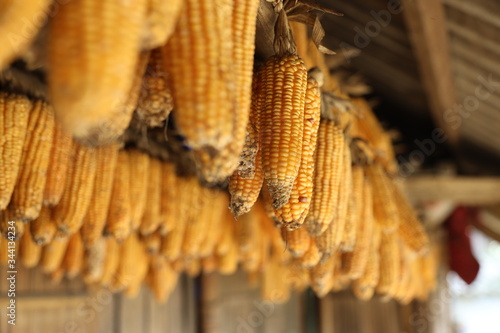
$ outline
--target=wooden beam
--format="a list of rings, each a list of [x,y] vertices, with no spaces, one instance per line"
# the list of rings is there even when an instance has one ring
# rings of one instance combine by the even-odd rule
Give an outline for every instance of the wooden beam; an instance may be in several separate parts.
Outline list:
[[[447,29],[446,19],[442,2],[438,0],[403,0],[403,11],[410,40],[414,50],[419,66],[420,73],[428,99],[430,108],[436,125],[443,129],[446,133],[451,144],[456,144],[458,141],[458,128],[453,128],[444,119],[444,113],[448,110],[452,110],[455,103],[454,87],[452,77],[450,52]]]
[[[417,176],[409,177],[405,182],[405,187],[411,201],[419,203],[441,200],[447,200],[466,205],[480,206],[500,204],[500,177],[461,177],[439,176]]]

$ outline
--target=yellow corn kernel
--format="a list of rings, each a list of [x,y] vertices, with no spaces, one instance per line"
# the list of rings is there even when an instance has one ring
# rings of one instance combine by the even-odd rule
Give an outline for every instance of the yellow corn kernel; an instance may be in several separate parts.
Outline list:
[[[40,265],[42,269],[45,273],[50,273],[54,272],[59,269],[64,258],[69,239],[67,238],[60,239],[54,240],[45,246],[43,248],[42,259],[41,257]]]
[[[84,249],[83,244],[80,233],[77,232],[70,236],[66,249],[66,253],[62,262],[62,267],[64,268],[66,275],[69,279],[72,279],[81,273],[83,263]]]
[[[374,163],[366,167],[365,171],[373,186],[373,194],[374,196],[373,201],[375,221],[381,226],[383,232],[389,233],[397,229],[399,221],[398,216],[398,211],[393,192],[391,188],[392,184],[390,180],[380,164]]]
[[[121,150],[118,154],[114,176],[111,197],[106,222],[105,233],[112,236],[120,243],[124,241],[131,232],[131,211],[130,182],[130,169],[127,151]]]
[[[116,116],[116,112],[129,96],[127,95],[131,89],[139,56],[141,34],[145,21],[146,0],[133,0],[122,4],[114,1],[84,0],[75,0],[60,6],[59,10],[52,19],[49,28],[48,55],[48,83],[49,93],[57,116],[67,130],[75,137],[84,139],[90,136],[101,135],[101,125]],[[121,29],[115,29],[118,24]]]
[[[131,207],[132,211],[131,213],[132,217],[132,230],[136,231],[139,227],[145,210],[147,197],[150,158],[147,154],[137,150],[127,150],[129,157],[130,179],[129,188],[130,186]]]
[[[106,241],[104,237],[101,237],[90,245],[86,246],[82,270],[83,279],[87,285],[94,284],[99,282],[102,278],[104,272],[104,268],[106,257]]]
[[[163,50],[166,69],[171,76],[175,108],[173,112],[175,116],[175,122],[181,134],[187,139],[187,143],[193,148],[216,152],[230,142],[233,138],[234,116],[236,104],[235,75],[233,66],[231,29],[227,22],[228,18],[232,18],[232,2],[227,0],[223,1],[205,0],[201,3],[197,0],[185,0],[176,28]]]
[[[359,223],[362,223],[361,218],[362,210],[362,202],[363,188],[364,176],[363,167],[358,165],[353,165],[351,170],[352,176],[352,193],[348,205],[348,210],[346,223],[340,247],[342,251],[347,252],[353,251],[355,246],[358,235]]]
[[[2,47],[0,50],[0,70],[3,70],[13,59],[24,52],[34,40],[39,30],[44,26],[46,18],[50,11],[49,7],[52,1],[48,0],[16,1],[8,0],[2,0],[0,3],[0,44]]]
[[[0,210],[6,209],[10,201],[18,175],[28,123],[31,106],[30,102],[26,97],[19,95],[0,92],[0,136],[2,140],[0,143],[0,173],[3,177],[0,177]]]
[[[365,180],[363,184],[361,205],[362,209],[360,219],[360,223],[358,224],[357,237],[353,251],[345,254],[346,271],[351,279],[355,279],[360,278],[364,271],[368,258],[375,225],[373,214],[373,192],[371,183],[369,181]]]
[[[41,257],[42,247],[36,244],[33,240],[29,227],[26,227],[20,241],[20,245],[19,249],[20,253],[20,261],[23,266],[27,268],[31,268],[37,266]]]
[[[143,78],[140,95],[135,112],[138,119],[143,123],[149,127],[158,127],[163,126],[164,122],[168,117],[174,106],[171,89],[168,79],[168,74],[163,68],[162,56],[161,49],[156,49],[151,51],[145,74]]]
[[[157,159],[152,158],[149,163],[146,205],[139,230],[142,235],[147,235],[155,231],[161,223],[160,207],[161,199],[161,162]]]
[[[152,49],[164,45],[173,32],[181,9],[183,4],[183,0],[173,0],[169,1],[155,0],[147,0],[146,19],[146,27],[143,32],[142,41],[142,49]]]
[[[157,302],[161,304],[167,301],[168,297],[175,287],[177,283],[178,277],[178,273],[173,270],[168,262],[161,256],[155,256],[150,260],[149,277],[149,285],[153,292],[155,298]]]
[[[30,113],[26,135],[23,148],[18,179],[12,196],[11,203],[14,209],[14,215],[25,221],[31,221],[38,217],[42,206],[43,197],[52,143],[54,127],[54,117],[53,112],[49,105],[40,99],[33,103],[33,107]]]
[[[422,224],[419,220],[414,210],[400,191],[400,190],[393,186],[393,193],[399,216],[398,232],[399,236],[408,247],[414,252],[418,254],[425,254],[429,248],[429,238]]]
[[[102,236],[110,205],[113,181],[117,160],[119,146],[116,144],[109,145],[96,148],[96,172],[94,182],[92,197],[81,228],[81,233],[82,239],[86,247],[90,246],[100,239]]]
[[[161,220],[160,231],[163,236],[173,229],[176,222],[174,218],[173,209],[174,211],[174,204],[176,201],[175,197],[178,195],[176,185],[176,175],[175,164],[168,162],[163,162],[161,168],[161,191],[160,212]]]
[[[96,149],[87,147],[78,144],[74,144],[72,154],[73,158],[68,170],[65,189],[60,202],[53,210],[52,215],[58,228],[59,232],[65,235],[70,235],[78,231],[82,224],[91,201],[93,191],[96,168]]]
[[[52,149],[50,155],[49,169],[48,167],[44,195],[44,199],[43,204],[52,207],[56,206],[59,202],[62,196],[66,182],[67,174],[67,170],[70,163],[70,158],[72,143],[72,139],[70,135],[64,131],[60,124],[57,122],[55,123]]]
[[[42,246],[46,245],[52,241],[57,231],[57,227],[54,220],[52,216],[52,209],[46,206],[43,206],[39,216],[36,220],[30,222],[29,224],[30,232],[34,241],[37,245]]]
[[[260,114],[261,144],[264,175],[273,201],[273,207],[277,209],[283,206],[288,200],[301,163],[304,119],[305,96],[307,88],[307,72],[302,59],[296,55],[286,55],[281,57],[274,56],[267,60],[259,74],[259,82],[262,86],[262,106]]]
[[[316,148],[317,133],[320,121],[320,92],[318,84],[316,80],[310,77],[307,82],[307,89],[305,99],[304,126],[302,157],[297,177],[294,182],[289,201],[282,207],[275,211],[277,220],[288,228],[295,228],[301,225],[304,221],[308,212],[311,203],[313,188],[314,160],[314,152]]]
[[[230,208],[235,217],[237,217],[250,211],[250,210],[257,200],[258,197],[261,190],[264,178],[263,174],[262,165],[261,154],[259,150],[255,158],[255,171],[252,178],[243,178],[237,169],[229,179],[229,190],[231,197]]]
[[[307,230],[311,236],[319,236],[326,230],[333,220],[338,197],[343,164],[342,162],[344,145],[344,136],[341,128],[335,125],[333,121],[322,119],[319,126],[317,144],[315,155],[315,169],[313,179],[313,193],[309,210],[305,223]]]
[[[109,238],[105,238],[105,242],[106,254],[103,266],[103,272],[100,281],[101,286],[106,287],[110,286],[117,271],[120,260],[120,256],[121,248],[124,244],[118,244],[114,238],[110,237]]]

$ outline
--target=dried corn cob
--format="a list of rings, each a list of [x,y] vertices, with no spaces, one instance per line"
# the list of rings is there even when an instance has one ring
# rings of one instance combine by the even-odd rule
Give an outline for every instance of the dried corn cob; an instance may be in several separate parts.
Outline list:
[[[9,240],[14,241],[21,239],[22,234],[24,233],[25,225],[20,219],[16,218],[12,207],[10,206],[5,210],[0,212],[0,234],[4,237]]]
[[[267,60],[259,74],[259,79],[262,86],[262,106],[260,118],[262,157],[264,174],[273,202],[273,207],[277,209],[283,206],[289,199],[294,182],[297,176],[302,156],[302,149],[304,118],[305,95],[307,88],[307,72],[303,61],[296,55],[291,54],[280,57],[274,56]]]
[[[52,215],[59,231],[66,235],[70,235],[78,231],[82,224],[91,200],[96,170],[96,153],[95,149],[76,144],[73,145],[73,160],[69,168],[64,192],[60,202],[53,210]]]
[[[56,271],[60,267],[64,257],[68,243],[69,238],[63,238],[61,239],[54,240],[45,246],[43,248],[43,252],[42,257],[40,263],[42,270],[46,273],[51,273]]]
[[[183,255],[189,258],[199,256],[200,246],[204,236],[204,232],[206,229],[208,222],[208,211],[213,208],[211,205],[211,201],[214,196],[213,190],[205,187],[201,187],[197,182],[193,182],[193,188],[191,192],[191,208],[195,212],[189,216],[187,220],[183,238],[181,251]]]
[[[320,121],[320,93],[318,84],[316,80],[310,77],[307,82],[307,86],[304,117],[304,128],[302,154],[302,158],[297,176],[292,189],[289,201],[282,207],[275,211],[277,220],[288,228],[295,228],[302,225],[309,210],[312,197],[313,187],[314,159],[314,153],[316,146],[317,134]]]
[[[142,283],[146,279],[149,268],[149,258],[146,254],[143,248],[139,251],[139,255],[136,259],[136,268],[134,272],[134,275],[130,277],[130,282],[124,291],[124,295],[130,298],[134,298],[138,296]]]
[[[174,228],[175,223],[173,211],[174,207],[175,198],[177,194],[176,181],[176,177],[175,164],[166,162],[168,163],[162,163],[161,170],[161,190],[160,209],[161,223],[160,230],[163,236],[164,235]]]
[[[184,270],[188,276],[193,277],[195,277],[199,275],[201,271],[201,260],[198,258],[188,258],[183,260],[185,260],[184,266]]]
[[[316,266],[312,268],[311,273],[311,286],[313,290],[318,297],[323,297],[331,290],[334,270],[337,263],[338,265],[338,255],[332,255],[325,259],[320,261]]]
[[[354,249],[354,251],[344,254],[347,274],[353,279],[357,279],[363,274],[369,254],[371,240],[375,226],[373,214],[373,192],[371,183],[368,181],[363,182],[363,188],[361,204],[362,210],[359,225],[358,223],[357,237]]]
[[[104,266],[106,258],[106,240],[102,236],[85,249],[84,259],[82,271],[83,278],[86,284],[91,284],[98,283],[101,279],[103,275],[104,271]]]
[[[108,214],[108,210],[110,205],[113,181],[115,173],[119,146],[116,143],[102,147],[96,148],[96,171],[93,189],[92,197],[81,228],[81,233],[82,239],[86,247],[90,246],[100,239],[102,236]]]
[[[306,228],[298,228],[294,230],[289,230],[283,227],[282,232],[282,236],[286,244],[288,249],[294,257],[300,257],[305,254],[305,252],[309,249],[310,245],[311,238],[305,229]]]
[[[30,113],[26,135],[24,143],[18,179],[12,196],[11,203],[14,209],[14,215],[25,221],[31,221],[38,217],[41,210],[49,160],[52,144],[54,125],[54,117],[53,112],[49,105],[40,99],[33,103],[33,107]]]
[[[202,258],[201,262],[202,264],[202,269],[204,274],[208,274],[212,273],[216,270],[217,264],[217,259],[215,255],[212,255]]]
[[[77,232],[70,236],[66,249],[66,253],[62,262],[62,267],[64,268],[66,275],[70,280],[77,276],[81,272],[83,264],[84,257],[84,249],[82,239],[80,233]]]
[[[235,227],[235,240],[238,245],[238,250],[240,254],[244,254],[255,251],[258,245],[259,231],[259,227],[257,217],[254,211],[250,211],[250,212],[241,216],[237,220],[233,222]]]
[[[121,150],[118,154],[114,176],[111,197],[106,221],[105,232],[115,238],[120,243],[124,241],[131,232],[131,211],[130,182],[130,169],[127,151]]]
[[[377,163],[374,163],[366,167],[366,173],[373,186],[374,196],[374,214],[375,220],[381,227],[383,232],[387,233],[396,230],[399,222],[398,215],[398,211],[393,192],[391,188],[391,181],[386,174],[381,165]]]
[[[161,49],[156,49],[151,51],[146,72],[143,78],[140,95],[135,113],[138,119],[149,127],[160,127],[168,117],[174,106],[170,85],[168,81],[168,75],[163,68]]]
[[[66,133],[60,124],[57,122],[55,123],[52,150],[50,154],[50,160],[49,164],[50,166],[47,171],[47,176],[44,193],[44,199],[43,204],[52,207],[56,206],[59,202],[62,196],[66,182],[67,174],[67,170],[70,163],[70,156],[72,144],[72,139],[70,135]]]
[[[399,236],[408,247],[414,252],[418,254],[423,254],[428,251],[429,245],[429,239],[423,226],[419,220],[414,210],[400,191],[400,190],[393,186],[393,194],[398,211],[399,217],[398,232]]]
[[[381,294],[385,294],[391,297],[395,297],[393,296],[400,278],[399,274],[400,272],[401,249],[397,232],[393,232],[386,234],[382,234],[379,250],[380,260],[379,271],[380,269],[380,277],[377,286],[376,291]]]
[[[175,287],[177,283],[178,275],[171,267],[169,263],[161,256],[156,256],[151,259],[150,263],[150,267],[149,276],[150,276],[149,283],[154,295],[157,302],[161,304],[165,302],[168,298],[168,297]]]
[[[147,253],[150,255],[155,255],[159,253],[161,246],[161,236],[159,230],[156,231],[148,235],[141,238],[141,242],[142,242],[145,248]]]
[[[219,238],[217,242],[213,252],[220,256],[227,253],[230,249],[231,245],[236,237],[236,228],[234,218],[231,214],[226,214],[222,222],[221,229],[224,231],[219,233]]]
[[[24,52],[35,38],[36,35],[45,23],[46,18],[49,11],[50,0],[17,1],[7,0],[2,0],[0,4],[0,45],[3,45],[0,51],[0,70],[2,70],[17,56]]]
[[[230,275],[235,273],[237,269],[239,260],[239,254],[237,245],[233,242],[231,242],[228,251],[224,254],[218,256],[218,273],[225,275]]]
[[[9,256],[10,253],[9,250],[17,248],[18,244],[18,242],[11,242],[7,240],[3,237],[0,237],[0,266],[6,266],[9,264],[9,260],[11,260]]]
[[[30,228],[26,227],[24,231],[23,235],[20,241],[20,261],[23,266],[27,268],[31,268],[37,266],[41,257],[42,247],[36,244],[33,240],[32,236],[30,232]]]
[[[46,245],[51,242],[55,235],[57,230],[56,224],[52,216],[52,209],[46,206],[43,206],[39,216],[36,220],[30,222],[29,226],[30,230],[33,240],[37,245],[42,246]]]
[[[227,18],[231,17],[232,5],[231,1],[218,2],[213,0],[204,0],[202,5],[196,0],[186,0],[175,30],[164,49],[164,57],[166,68],[172,79],[173,94],[176,107],[174,111],[176,125],[191,147],[210,151],[217,151],[226,145],[233,139],[234,115],[234,109],[236,105],[236,93],[234,89],[234,75],[231,49],[233,45],[230,28],[226,23]]]
[[[308,232],[313,236],[321,235],[328,227],[331,223],[334,217],[334,208],[337,203],[343,163],[342,163],[344,144],[344,137],[341,128],[335,125],[333,121],[323,119],[320,123],[318,133],[318,139],[315,154],[315,169],[313,179],[313,193],[308,215],[306,218],[306,227]]]
[[[102,125],[117,115],[117,111],[126,100],[131,89],[139,54],[141,32],[145,20],[146,0],[135,0],[122,3],[111,1],[102,2],[97,0],[75,0],[61,6],[51,22],[49,29],[48,63],[50,67],[48,81],[49,91],[57,116],[67,130],[75,137],[84,138],[101,135]],[[123,28],[115,29],[117,21]]]
[[[139,273],[139,269],[138,265],[142,263],[147,256],[143,247],[138,238],[137,233],[131,233],[120,246],[119,259],[119,263],[111,284],[111,289],[114,291],[120,291],[125,289],[132,284]]]
[[[315,238],[310,238],[310,243],[308,249],[304,254],[303,256],[299,258],[299,259],[303,268],[311,268],[317,265],[320,260],[322,256],[321,255],[314,239]]]
[[[142,49],[152,49],[164,45],[173,32],[180,12],[183,6],[183,0],[164,1],[160,0],[147,0],[146,21],[146,27],[143,32],[142,41]]]
[[[362,206],[363,186],[364,178],[363,167],[358,165],[353,165],[351,170],[352,176],[352,193],[348,205],[348,210],[346,223],[340,247],[342,251],[347,252],[353,251],[355,246],[358,235],[359,223],[361,223]]]
[[[286,269],[279,261],[274,259],[269,264],[263,272],[263,276],[261,290],[261,296],[264,301],[269,301],[275,303],[283,303],[287,301],[290,295],[290,281],[285,278],[286,274]]]
[[[161,222],[160,208],[161,196],[161,162],[156,159],[150,159],[148,172],[147,193],[146,205],[139,230],[142,235],[148,235],[157,229]]]
[[[260,150],[255,157],[255,171],[252,179],[243,178],[237,169],[229,179],[229,191],[231,195],[231,199],[230,208],[233,214],[237,217],[250,211],[250,210],[258,198],[263,182],[263,174],[261,156]]]
[[[123,244],[119,245],[114,238],[109,237],[105,239],[106,245],[106,254],[104,263],[103,268],[103,272],[102,276],[100,280],[100,284],[104,287],[108,287],[112,282],[119,265],[121,248]]]
[[[127,150],[129,155],[130,181],[130,191],[132,215],[132,230],[136,231],[139,227],[143,217],[146,205],[147,193],[148,188],[149,170],[150,159],[148,155],[138,150]]]
[[[209,215],[209,219],[208,224],[204,233],[205,235],[204,239],[200,247],[200,257],[206,257],[212,255],[222,232],[229,232],[233,231],[223,229],[225,221],[230,221],[234,218],[228,208],[228,196],[225,192],[219,191],[217,195],[214,199],[213,209],[210,210]]]
[[[0,210],[5,210],[11,198],[18,175],[28,122],[29,114],[31,107],[30,101],[24,96],[0,92],[0,136],[2,140],[0,143],[0,173],[3,177],[0,177]]]

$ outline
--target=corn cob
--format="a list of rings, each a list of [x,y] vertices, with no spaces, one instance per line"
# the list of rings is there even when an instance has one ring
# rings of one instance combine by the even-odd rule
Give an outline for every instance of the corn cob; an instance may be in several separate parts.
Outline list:
[[[148,185],[150,159],[148,155],[138,150],[127,150],[129,155],[130,181],[130,188],[132,224],[132,230],[136,231],[139,227],[143,217],[146,205]]]
[[[103,275],[104,271],[104,266],[106,258],[106,240],[102,236],[85,249],[84,259],[82,271],[83,278],[86,284],[91,284],[98,283],[101,279]]]
[[[320,93],[317,81],[310,77],[307,82],[307,86],[304,119],[304,128],[302,154],[302,158],[297,176],[292,189],[289,201],[282,207],[275,211],[277,220],[288,228],[295,228],[302,225],[309,210],[312,196],[313,184],[314,162],[314,153],[316,146],[317,133],[320,121]]]
[[[102,147],[96,148],[96,172],[94,182],[92,197],[81,228],[81,233],[82,239],[86,247],[91,246],[102,237],[103,231],[105,226],[111,199],[113,180],[115,173],[119,146],[116,143]]]
[[[147,193],[146,205],[139,230],[142,235],[148,235],[157,229],[161,222],[160,208],[161,196],[161,162],[156,159],[150,159],[148,172]]]
[[[261,155],[260,150],[255,157],[255,171],[252,179],[242,177],[237,169],[229,179],[229,190],[231,197],[230,208],[235,217],[237,217],[250,211],[255,202],[256,202],[263,184],[263,175]]]
[[[209,219],[208,224],[204,233],[205,237],[203,241],[200,246],[200,257],[206,257],[212,255],[215,247],[220,238],[220,234],[225,231],[229,233],[229,230],[223,229],[225,221],[230,221],[234,218],[228,208],[228,195],[224,192],[220,191],[214,200],[213,209],[210,210],[209,215]]]
[[[237,220],[233,222],[235,226],[236,236],[236,242],[238,245],[238,250],[240,254],[245,254],[251,252],[256,251],[256,247],[258,243],[259,233],[259,227],[256,214],[252,211],[248,213],[241,216]]]
[[[50,155],[50,160],[49,164],[50,166],[47,171],[47,176],[44,193],[44,199],[43,204],[52,207],[56,206],[59,202],[62,196],[66,182],[67,174],[67,170],[70,163],[70,156],[72,144],[72,139],[70,135],[64,131],[60,124],[56,121],[54,129],[54,134],[52,148]]]
[[[213,208],[211,205],[214,190],[200,186],[195,180],[191,194],[191,208],[194,212],[187,220],[183,238],[181,251],[183,255],[189,258],[199,256],[200,247],[208,222],[208,211]]]
[[[174,106],[171,90],[168,80],[168,74],[163,68],[161,49],[156,49],[151,51],[147,68],[142,83],[141,90],[136,110],[135,111],[138,119],[149,127],[160,127],[168,117]]]
[[[305,252],[309,249],[310,245],[311,238],[305,229],[306,228],[298,228],[294,230],[289,230],[283,227],[282,232],[282,236],[284,240],[287,245],[288,250],[291,252],[294,257],[300,257],[305,254]]]
[[[397,206],[399,217],[398,231],[399,236],[408,247],[414,252],[418,254],[423,254],[428,251],[429,245],[429,239],[423,226],[419,220],[414,210],[400,191],[400,190],[393,186],[393,192],[396,206]]]
[[[262,157],[264,174],[273,202],[273,208],[278,209],[284,205],[289,199],[294,182],[297,176],[302,156],[302,149],[304,118],[305,95],[307,88],[307,72],[303,61],[296,55],[286,55],[281,57],[274,56],[267,60],[259,74],[259,79],[262,86],[262,106],[260,118]]]
[[[41,255],[42,251],[42,247],[36,244],[33,240],[32,236],[30,232],[30,228],[26,227],[22,237],[20,241],[20,256],[21,260],[20,261],[23,266],[27,268],[31,268],[37,266],[39,262]]]
[[[54,127],[54,118],[52,109],[44,101],[38,100],[33,103],[33,107],[30,113],[26,135],[23,147],[23,151],[21,159],[21,165],[16,186],[12,195],[11,204],[13,206],[15,215],[24,221],[31,221],[38,217],[41,210],[48,166],[52,143]]]
[[[369,254],[371,239],[373,235],[375,224],[373,214],[373,192],[371,183],[366,180],[363,184],[361,205],[362,209],[360,218],[360,222],[358,225],[356,242],[353,251],[345,254],[346,270],[351,279],[355,279],[360,278],[364,271]]]
[[[230,243],[228,251],[224,254],[218,256],[218,273],[225,275],[230,275],[235,273],[238,267],[238,263],[240,258],[239,256],[238,247],[234,241]]]
[[[164,49],[164,59],[167,71],[171,76],[175,107],[174,114],[177,127],[192,148],[216,152],[227,144],[233,139],[234,115],[236,104],[235,82],[231,50],[233,46],[230,27],[226,23],[227,18],[231,17],[232,3],[227,0],[220,2],[212,0],[204,0],[201,6],[198,0],[186,0],[175,30]]]
[[[173,270],[168,262],[163,257],[159,256],[154,256],[150,262],[149,283],[152,290],[155,298],[158,303],[164,303],[168,298],[170,294],[173,290],[177,284],[178,274]]]
[[[201,261],[202,265],[202,269],[204,274],[208,274],[212,273],[216,270],[217,264],[217,259],[215,255],[209,255],[211,256],[203,257]]]
[[[381,165],[377,163],[374,163],[366,167],[366,173],[373,186],[374,196],[374,214],[375,220],[381,227],[383,232],[387,233],[396,230],[399,222],[397,206],[395,202],[393,191],[391,189],[391,181],[386,174]]]
[[[3,177],[0,177],[0,210],[6,209],[9,202],[17,180],[26,133],[31,103],[26,97],[18,95],[0,92],[0,137],[3,139],[0,143],[0,173]]]
[[[140,291],[142,283],[146,279],[149,268],[149,257],[145,254],[144,248],[138,252],[139,256],[135,259],[137,263],[135,268],[134,275],[130,277],[130,282],[124,291],[124,295],[129,298],[133,298],[137,297]]]
[[[135,278],[139,272],[138,266],[146,255],[143,247],[138,238],[137,233],[131,233],[121,245],[119,253],[119,263],[113,278],[110,289],[113,291],[120,291],[125,289],[133,283]]]
[[[287,301],[290,295],[290,291],[289,287],[290,285],[289,280],[285,278],[286,274],[286,270],[284,266],[277,260],[272,260],[267,267],[263,272],[262,284],[261,289],[261,298],[265,301],[272,302],[276,304],[283,303]]]
[[[52,241],[57,231],[57,227],[53,218],[52,217],[52,209],[46,206],[43,206],[39,216],[36,220],[30,222],[29,224],[30,230],[33,240],[37,245],[42,246],[46,245]]]
[[[24,233],[25,225],[20,219],[16,218],[12,207],[10,206],[5,210],[0,212],[0,234],[4,237],[9,240],[14,241],[21,239],[22,234]]]
[[[322,297],[326,295],[331,289],[333,277],[334,270],[338,260],[337,255],[332,255],[327,258],[320,261],[316,266],[311,269],[311,286],[313,290],[318,297]]]
[[[141,237],[141,241],[145,247],[146,251],[149,255],[155,255],[159,253],[161,246],[161,236],[159,230],[156,231],[146,236]]]
[[[70,236],[66,249],[66,253],[62,262],[62,267],[64,268],[66,275],[70,280],[77,276],[81,272],[83,264],[84,256],[84,249],[83,244],[80,233],[77,232]]]
[[[181,9],[183,4],[183,0],[164,1],[160,0],[147,0],[146,19],[146,27],[143,32],[142,41],[142,49],[152,49],[164,45],[173,32]]]
[[[49,278],[51,283],[55,285],[60,284],[64,276],[64,271],[63,267],[58,267],[53,271],[48,274]]]
[[[35,38],[38,32],[44,25],[49,10],[50,0],[18,1],[6,0],[2,0],[0,4],[0,45],[3,45],[0,51],[0,70],[2,70],[16,57],[23,53],[29,46]]]
[[[90,136],[101,135],[102,125],[117,116],[117,111],[126,100],[131,89],[139,54],[141,30],[145,21],[146,0],[135,0],[122,3],[93,0],[75,0],[61,6],[52,20],[49,28],[48,63],[49,68],[48,89],[58,118],[66,129],[75,137],[84,139]],[[118,21],[122,28],[116,29]]]
[[[313,193],[308,215],[306,219],[305,225],[311,236],[319,236],[326,230],[331,223],[334,217],[334,209],[337,203],[341,177],[343,152],[344,146],[344,137],[341,128],[335,125],[333,121],[323,119],[320,123],[318,133],[318,139],[315,154],[315,169],[313,179]]]
[[[348,210],[346,223],[340,247],[342,251],[349,252],[354,250],[358,234],[357,232],[359,228],[358,226],[361,221],[363,188],[364,176],[363,167],[358,165],[353,165],[351,170],[352,176],[352,193],[348,205]]]
[[[129,185],[130,185],[130,172],[128,154],[122,149],[118,154],[114,176],[111,197],[106,222],[105,233],[112,236],[120,243],[131,233],[131,201]]]
[[[173,211],[174,207],[175,198],[177,194],[176,181],[176,177],[175,164],[166,162],[168,163],[162,163],[161,170],[161,192],[160,211],[161,221],[160,230],[163,236],[173,229],[176,222],[173,217],[174,217]]]
[[[322,256],[321,255],[314,239],[315,238],[310,238],[310,243],[307,251],[305,252],[303,256],[299,258],[302,267],[307,268],[311,268],[317,265],[320,260]]]
[[[231,214],[226,214],[223,219],[221,229],[224,231],[219,233],[219,238],[214,248],[213,252],[220,256],[225,254],[229,251],[232,244],[236,238],[236,227],[235,223],[234,218]]]
[[[40,265],[42,269],[46,273],[51,273],[56,271],[60,267],[64,257],[68,243],[69,238],[61,238],[63,239],[54,240],[45,246],[43,248],[42,259],[41,257]]]
[[[106,254],[103,266],[103,272],[100,281],[101,286],[106,287],[110,286],[112,282],[119,265],[121,248],[124,244],[118,244],[114,238],[109,237],[105,239],[106,244],[105,246],[106,250]]]
[[[398,234],[395,232],[387,234],[383,233],[379,249],[380,259],[380,276],[376,290],[381,294],[385,294],[391,297],[394,297],[394,292],[400,279],[399,275],[400,271],[401,249],[399,243]]]
[[[195,258],[191,257],[192,258],[185,258],[184,261],[185,261],[184,266],[184,270],[188,276],[193,277],[195,277],[199,275],[201,271],[201,261],[199,258]]]
[[[0,266],[6,266],[9,264],[9,260],[11,260],[10,256],[9,258],[9,250],[12,249],[17,248],[18,244],[17,242],[12,243],[4,238],[5,237],[0,237]]]
[[[69,168],[65,188],[60,202],[53,210],[52,215],[58,228],[59,232],[65,235],[70,235],[78,231],[82,224],[88,208],[90,204],[92,195],[96,170],[96,153],[95,149],[76,144],[73,147],[73,160]]]

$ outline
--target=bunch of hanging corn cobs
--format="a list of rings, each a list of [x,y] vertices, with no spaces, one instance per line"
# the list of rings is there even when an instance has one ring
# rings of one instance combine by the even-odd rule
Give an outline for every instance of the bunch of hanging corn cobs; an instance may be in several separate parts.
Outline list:
[[[350,287],[361,299],[368,299],[376,292],[406,302],[416,298],[425,298],[434,285],[438,253],[392,176],[398,172],[390,140],[363,99],[350,100],[326,68],[322,54],[308,41],[305,26],[293,25],[297,46],[275,54],[254,72],[254,49],[258,0],[201,0],[178,0],[174,1],[136,0],[121,3],[105,0],[76,0],[60,5],[47,0],[16,2],[0,0],[0,39],[22,30],[23,18],[48,16],[46,62],[48,94],[45,101],[5,90],[0,95],[0,231],[6,238],[0,239],[0,264],[8,262],[8,241],[16,241],[23,266],[40,268],[56,280],[82,275],[87,284],[101,286],[133,296],[145,282],[159,301],[165,301],[182,271],[192,275],[214,272],[230,274],[241,268],[254,280],[261,277],[262,297],[276,302],[285,301],[291,290],[311,286],[318,295]],[[171,120],[192,151],[197,174],[183,175],[172,153],[163,161],[137,149],[124,148],[122,135],[134,117],[146,127],[163,126]],[[0,68],[28,52],[35,35],[24,36],[19,43],[4,41],[0,56]],[[338,101],[352,105],[349,111],[341,110]],[[227,182],[227,187],[200,185],[209,184]]]

